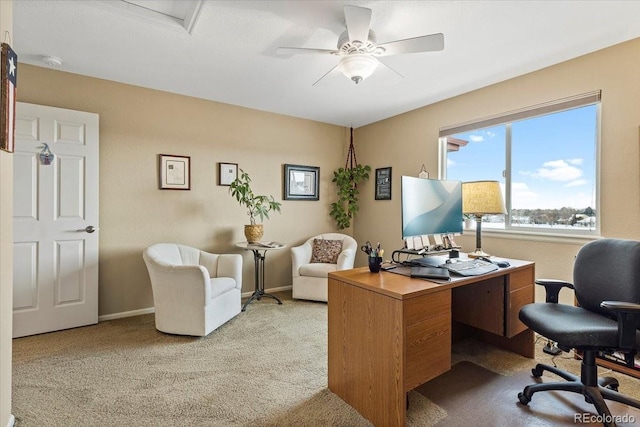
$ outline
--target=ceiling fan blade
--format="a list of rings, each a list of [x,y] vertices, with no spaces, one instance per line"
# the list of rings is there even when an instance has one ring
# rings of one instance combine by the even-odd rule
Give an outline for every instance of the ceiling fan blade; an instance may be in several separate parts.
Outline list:
[[[276,53],[282,55],[308,54],[338,54],[338,51],[334,49],[321,49],[311,48],[289,47],[278,47]]]
[[[371,21],[371,17],[372,13],[371,9],[346,5],[344,8],[345,20],[350,42],[359,41],[363,43],[366,43],[368,39]]]
[[[444,37],[442,33],[439,33],[430,35],[395,41],[377,45],[385,49],[386,51],[380,55],[386,56],[402,54],[426,52],[444,50]]]
[[[311,85],[314,86],[315,86],[328,76],[331,75],[335,74],[339,74],[340,72],[339,64],[338,64],[322,76],[315,82]]]
[[[395,81],[399,80],[404,79],[404,76],[394,69],[379,59],[378,60],[379,64],[383,66],[378,70],[375,71],[381,71],[383,72],[381,73],[386,75],[386,78]],[[389,70],[387,71],[383,71],[384,69]]]

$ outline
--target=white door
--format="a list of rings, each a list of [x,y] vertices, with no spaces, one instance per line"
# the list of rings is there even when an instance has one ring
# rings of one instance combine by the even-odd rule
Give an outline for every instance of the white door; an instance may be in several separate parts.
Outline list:
[[[89,113],[17,102],[14,161],[14,248],[13,338],[98,323],[98,230],[98,211],[98,114]],[[55,157],[48,166],[39,157],[46,143]]]

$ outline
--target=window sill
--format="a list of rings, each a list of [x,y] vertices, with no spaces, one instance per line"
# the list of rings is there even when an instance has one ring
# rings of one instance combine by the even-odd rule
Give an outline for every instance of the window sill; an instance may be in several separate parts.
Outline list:
[[[597,234],[577,234],[547,233],[542,233],[530,231],[516,230],[508,230],[490,229],[482,228],[482,236],[485,237],[514,240],[533,241],[554,243],[577,244],[582,245],[589,241],[596,240],[602,237]],[[471,237],[475,237],[475,229],[463,229],[463,235]]]

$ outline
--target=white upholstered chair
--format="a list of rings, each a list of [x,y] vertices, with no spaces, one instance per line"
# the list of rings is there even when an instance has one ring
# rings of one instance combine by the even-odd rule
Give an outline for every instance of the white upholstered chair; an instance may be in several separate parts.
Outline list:
[[[159,243],[144,249],[143,257],[151,279],[155,311],[155,326],[160,331],[173,334],[199,336],[205,336],[241,312],[242,258],[240,254],[212,254],[188,246],[172,243]]]
[[[353,268],[357,247],[357,242],[351,237],[347,235],[338,233],[327,233],[312,237],[300,246],[291,248],[292,262],[292,297],[296,299],[303,299],[327,302],[328,298],[328,273],[333,271],[344,270]],[[338,240],[342,242],[342,247],[335,263],[319,262],[312,262],[313,247],[315,239],[330,240]]]

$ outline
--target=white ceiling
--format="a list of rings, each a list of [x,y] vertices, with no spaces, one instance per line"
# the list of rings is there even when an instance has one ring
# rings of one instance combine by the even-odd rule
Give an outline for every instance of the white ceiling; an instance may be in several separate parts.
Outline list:
[[[186,10],[183,5],[163,5],[164,0],[139,0],[125,3],[117,0],[14,0],[13,45],[20,62],[47,67],[41,60],[43,55],[54,55],[64,60],[59,70],[333,124],[358,127],[628,40],[640,37],[640,0],[608,1],[228,1],[193,1]],[[383,61],[405,77],[399,81],[386,80],[384,73],[377,73],[357,86],[342,75],[330,76],[315,86],[311,85],[338,63],[338,57],[316,55],[281,56],[275,53],[279,46],[335,49],[338,37],[345,29],[343,7],[346,3],[373,9],[372,24],[379,43],[442,32],[445,38],[444,51],[387,57]],[[177,10],[184,20],[153,12],[132,4],[154,3],[167,10]]]

